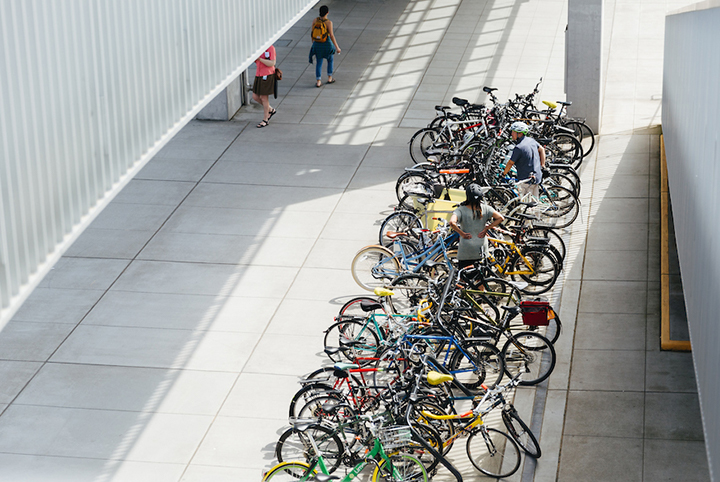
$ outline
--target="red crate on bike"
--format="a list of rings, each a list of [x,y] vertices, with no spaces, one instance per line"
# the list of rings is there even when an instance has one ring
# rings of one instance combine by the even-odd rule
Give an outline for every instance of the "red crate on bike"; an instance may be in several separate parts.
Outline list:
[[[531,326],[547,326],[551,317],[551,312],[554,317],[554,313],[552,310],[548,301],[538,300],[536,301],[527,300],[521,301],[520,305],[524,324]]]

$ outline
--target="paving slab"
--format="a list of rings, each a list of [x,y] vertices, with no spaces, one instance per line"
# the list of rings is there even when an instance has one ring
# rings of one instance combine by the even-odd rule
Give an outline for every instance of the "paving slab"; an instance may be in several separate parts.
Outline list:
[[[50,363],[44,365],[17,400],[15,404],[24,405],[88,409],[202,415],[215,415],[225,400],[236,378],[236,374],[221,372],[162,369],[139,367],[100,366],[59,363]]]
[[[571,390],[568,394],[564,432],[565,436],[585,436],[631,438],[642,438],[644,434],[643,428],[645,394],[640,392],[594,391],[577,391]]]
[[[99,290],[82,290],[58,288],[36,288],[17,312],[13,318],[14,321],[64,323],[77,324],[101,297],[105,291]]]
[[[264,298],[232,296],[152,293],[120,291],[109,291],[88,315],[83,322],[83,326],[94,325],[157,328],[230,332],[262,333],[275,312],[280,302],[280,298]]]

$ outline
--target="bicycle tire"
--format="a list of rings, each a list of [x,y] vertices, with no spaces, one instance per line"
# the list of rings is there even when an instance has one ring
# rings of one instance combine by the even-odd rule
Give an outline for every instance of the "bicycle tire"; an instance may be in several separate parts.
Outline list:
[[[432,473],[439,463],[440,459],[435,457],[425,446],[413,438],[413,440],[409,442],[404,446],[392,451],[389,455],[395,455],[401,453],[405,453],[418,459],[424,466],[428,474]],[[443,440],[439,433],[432,426],[420,424],[413,424],[414,429],[420,433],[424,441],[439,453],[443,453]]]
[[[491,477],[501,478],[508,477],[516,472],[520,465],[520,450],[517,444],[509,435],[493,428],[480,428],[472,433],[466,442],[466,450],[468,457],[475,468],[482,473]],[[486,434],[487,438],[482,434]]]
[[[509,434],[526,454],[534,458],[539,458],[542,454],[540,446],[533,432],[519,416],[513,406],[511,409],[502,411],[502,418]]]
[[[428,477],[427,472],[421,461],[410,455],[404,454],[390,455],[390,461],[400,474],[400,479],[393,477],[392,471],[388,469],[386,460],[382,460],[376,467],[372,476],[372,482],[402,481],[423,482],[428,482]]]
[[[594,148],[595,144],[595,136],[593,130],[584,122],[577,120],[570,120],[563,122],[562,126],[566,128],[572,129],[575,135],[581,143],[583,150],[583,157],[587,157]]]
[[[504,359],[497,347],[489,342],[475,339],[471,339],[460,342],[461,347],[473,359],[468,359],[461,350],[455,350],[449,364],[449,368],[457,380],[471,390],[479,390],[483,384],[493,389],[501,380],[505,372],[505,364]]]
[[[412,244],[416,244],[420,241],[416,233],[413,229],[422,229],[422,221],[413,213],[408,211],[402,210],[393,213],[386,217],[381,225],[379,233],[379,244],[384,247],[391,249],[394,241],[394,239],[388,236],[388,232],[399,232],[406,233],[408,238]]]
[[[396,313],[409,313],[416,309],[422,299],[427,298],[427,293],[429,285],[429,278],[419,273],[405,273],[392,280],[389,287],[395,294],[391,297],[391,301],[393,308]]]
[[[275,448],[275,454],[279,462],[288,462],[296,460],[304,460],[309,461],[318,455],[322,455],[329,473],[333,473],[341,464],[344,451],[344,444],[334,429],[319,424],[314,424],[303,432],[298,431],[291,427],[280,436]],[[313,438],[321,454],[316,454],[308,438],[308,434]]]
[[[321,380],[308,384],[300,388],[293,396],[289,405],[288,416],[291,418],[299,418],[299,410],[313,398],[332,392],[333,393],[338,392],[330,385],[331,384]],[[338,399],[342,400],[342,395],[338,393],[337,395]]]
[[[398,259],[394,256],[393,252],[382,246],[376,245],[372,245],[364,248],[359,251],[352,260],[351,269],[352,277],[359,286],[368,291],[373,291],[375,288],[382,287],[401,273],[401,268]]]
[[[511,274],[511,280],[528,282],[527,286],[520,288],[521,292],[535,295],[547,292],[552,288],[559,275],[560,270],[555,258],[546,251],[540,248],[529,247],[521,250],[522,256],[516,256],[511,262],[509,271],[523,274]],[[533,271],[530,273],[522,273],[529,270]]]
[[[352,320],[342,320],[333,324],[325,331],[325,335],[323,341],[325,348],[332,348],[347,347],[348,351],[342,350],[332,355],[325,353],[332,361],[336,362],[347,361],[355,364],[358,357],[375,357],[379,346],[379,337],[374,331],[374,325]],[[355,342],[350,347],[349,342]]]
[[[578,169],[583,159],[583,150],[582,145],[576,137],[570,134],[559,133],[554,135],[553,136],[553,143],[556,150],[556,154],[569,160],[569,164]]]
[[[578,217],[580,208],[578,198],[569,190],[561,186],[548,186],[541,192],[539,208],[546,221],[551,222],[553,227],[558,229],[570,226]]]
[[[362,302],[375,303],[379,303],[379,299],[367,296],[360,296],[351,299],[342,306],[338,312],[338,316],[346,316],[367,317],[370,313],[365,311],[361,308]]]
[[[554,229],[554,228],[538,226],[533,226],[527,230],[526,235],[532,237],[545,238],[551,246],[555,247],[559,253],[561,263],[564,261],[567,251],[565,242],[561,236]]]
[[[550,172],[543,176],[542,181],[545,186],[552,186],[557,185],[565,188],[572,192],[576,197],[580,197],[580,185],[575,183],[573,179],[569,176],[556,171],[557,172]]]
[[[431,178],[425,174],[411,171],[406,171],[398,177],[395,188],[396,198],[400,201],[407,195],[410,193],[423,193],[427,192],[428,197],[431,197],[433,193],[431,187]]]
[[[414,163],[426,162],[428,158],[427,150],[439,139],[441,138],[440,130],[433,128],[423,128],[416,132],[412,137],[409,144],[409,150],[411,158]]]
[[[317,470],[313,470],[310,474],[310,465],[304,462],[298,461],[291,461],[289,462],[282,462],[276,465],[267,472],[263,477],[262,482],[272,481],[275,482],[293,482],[308,481],[317,474]]]
[[[445,456],[451,449],[455,440],[448,442],[455,434],[455,426],[451,420],[444,420],[428,418],[422,415],[422,411],[437,415],[446,415],[449,413],[441,408],[439,405],[428,399],[424,399],[411,404],[410,413],[411,423],[413,427],[424,426],[431,427],[440,439],[440,447],[434,447]],[[403,410],[404,414],[408,410]]]
[[[505,371],[511,379],[522,373],[520,385],[528,386],[540,383],[549,377],[554,369],[556,362],[556,352],[551,342],[545,337],[535,332],[526,331],[511,335],[503,347],[501,351],[505,364]]]

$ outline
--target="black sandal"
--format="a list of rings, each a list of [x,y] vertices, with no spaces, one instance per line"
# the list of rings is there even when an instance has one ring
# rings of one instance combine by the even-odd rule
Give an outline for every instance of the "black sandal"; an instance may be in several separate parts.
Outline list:
[[[268,120],[263,120],[255,127],[260,128],[262,128],[268,126],[269,124]]]
[[[268,121],[277,113],[276,109],[271,109],[273,110],[269,112]]]

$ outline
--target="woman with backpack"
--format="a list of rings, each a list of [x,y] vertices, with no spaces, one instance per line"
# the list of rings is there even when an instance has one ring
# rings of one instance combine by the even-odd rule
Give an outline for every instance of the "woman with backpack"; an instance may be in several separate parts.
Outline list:
[[[328,84],[332,84],[336,80],[332,77],[333,71],[333,56],[336,52],[340,54],[341,50],[337,44],[334,34],[332,21],[328,20],[329,7],[322,5],[319,10],[320,16],[313,21],[311,32],[311,37],[313,42],[309,56],[309,62],[313,64],[313,56],[317,58],[316,67],[316,87],[321,87],[321,70],[323,59],[327,59]]]

